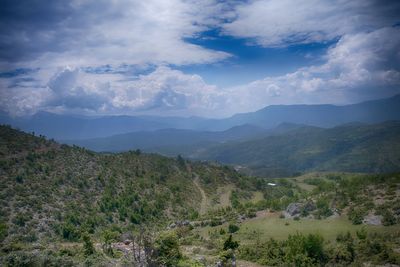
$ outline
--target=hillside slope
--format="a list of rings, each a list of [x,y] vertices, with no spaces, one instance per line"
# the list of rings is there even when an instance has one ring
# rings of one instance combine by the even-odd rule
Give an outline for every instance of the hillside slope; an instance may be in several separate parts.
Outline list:
[[[72,241],[79,240],[82,232],[94,233],[105,227],[115,226],[119,229],[126,229],[135,225],[158,226],[164,227],[171,221],[179,219],[198,219],[204,196],[211,199],[217,197],[217,189],[229,185],[235,187],[240,183],[242,189],[251,191],[252,184],[249,179],[229,168],[216,165],[189,162],[179,157],[175,159],[151,154],[143,154],[138,151],[115,154],[99,154],[77,147],[71,147],[18,131],[5,126],[0,126],[0,181],[2,185],[0,190],[1,212],[0,229],[6,229],[8,236],[1,236],[9,243],[64,239]]]
[[[350,124],[328,129],[312,127],[303,127],[283,134],[242,142],[233,142],[204,149],[192,156],[197,158],[213,160],[228,164],[242,165],[248,168],[251,173],[260,175],[275,176],[291,175],[298,172],[316,171],[376,172],[392,172],[400,170],[400,122],[387,122],[382,124],[370,125]]]

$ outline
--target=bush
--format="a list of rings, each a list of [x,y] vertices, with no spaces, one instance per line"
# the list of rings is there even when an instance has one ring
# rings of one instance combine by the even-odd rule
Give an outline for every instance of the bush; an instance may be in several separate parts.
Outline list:
[[[63,238],[70,241],[78,241],[80,238],[81,237],[79,229],[76,228],[73,224],[69,223],[64,223],[61,227],[61,233]]]
[[[234,241],[232,235],[229,235],[228,239],[225,241],[223,246],[223,250],[231,250],[229,249],[233,250],[237,249],[239,247],[239,243],[236,241]]]
[[[241,228],[237,225],[233,224],[229,224],[228,229],[229,233],[234,233],[236,232]]]
[[[362,224],[363,219],[365,214],[365,211],[361,209],[357,209],[351,208],[348,214],[348,216],[349,218],[354,225]]]
[[[90,238],[90,237],[87,233],[83,234],[83,235],[82,239],[84,243],[83,248],[84,246],[84,255],[87,256],[91,255],[95,253],[95,249],[94,248],[93,243]]]
[[[388,226],[396,224],[396,222],[397,222],[395,217],[394,216],[391,211],[386,209],[382,213],[383,218],[382,223],[383,225]]]
[[[0,241],[2,241],[7,237],[8,233],[8,229],[7,224],[3,223],[0,223]]]
[[[112,248],[112,242],[115,241],[118,235],[118,233],[110,230],[106,230],[102,232],[103,245],[102,243],[103,250],[105,253],[111,256],[114,256],[114,252]]]
[[[156,260],[159,265],[167,266],[168,267],[177,266],[177,265],[179,261],[182,257],[182,255],[179,249],[179,243],[178,238],[176,234],[171,232],[167,232],[169,233],[164,233],[162,234],[157,238],[155,247],[157,252],[157,260]]]

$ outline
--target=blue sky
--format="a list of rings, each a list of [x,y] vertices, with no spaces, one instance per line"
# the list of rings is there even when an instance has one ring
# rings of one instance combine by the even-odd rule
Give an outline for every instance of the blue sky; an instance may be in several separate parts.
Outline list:
[[[0,110],[14,116],[30,115],[40,111],[82,115],[143,114],[170,116],[188,116],[225,117],[236,113],[253,111],[274,104],[318,104],[322,103],[345,104],[386,97],[400,93],[400,2],[385,0],[324,1],[310,0],[250,0],[246,1],[190,0],[107,1],[103,0],[42,1],[22,1],[1,0],[0,21]]]
[[[221,87],[227,87],[246,83],[269,76],[283,75],[296,70],[300,67],[321,64],[323,61],[321,57],[331,45],[337,42],[337,39],[326,41],[321,43],[301,44],[296,44],[285,47],[263,47],[256,44],[251,44],[247,38],[237,38],[230,36],[224,36],[218,29],[214,29],[201,34],[200,38],[195,38],[187,39],[187,41],[209,49],[227,52],[233,56],[221,62],[204,65],[177,66],[177,68],[187,73],[200,74],[207,83],[215,84]]]

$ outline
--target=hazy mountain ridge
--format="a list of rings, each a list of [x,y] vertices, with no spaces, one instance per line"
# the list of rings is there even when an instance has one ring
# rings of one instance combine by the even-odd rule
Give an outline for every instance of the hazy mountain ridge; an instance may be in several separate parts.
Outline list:
[[[350,122],[376,123],[391,120],[400,120],[400,95],[396,95],[390,98],[370,101],[355,104],[342,106],[328,105],[281,105],[269,106],[255,112],[237,114],[229,118],[221,119],[211,119],[196,117],[183,118],[179,117],[135,116],[115,116],[93,117],[62,115],[40,112],[32,116],[14,118],[4,114],[0,115],[0,123],[7,124],[20,128],[25,131],[33,132],[57,139],[83,139],[103,137],[125,133],[141,131],[152,131],[171,128],[204,131],[223,131],[233,127],[245,124],[249,124],[268,129],[273,128],[284,122],[290,123],[311,125],[321,127],[331,127]]]
[[[76,140],[62,140],[63,143],[78,145],[96,151],[105,151],[114,152],[141,149],[147,151],[176,155],[184,153],[188,148],[194,149],[235,140],[243,140],[264,136],[270,131],[259,127],[251,125],[242,125],[236,126],[224,131],[215,132],[209,131],[201,131],[178,129],[164,129],[152,131],[145,131],[116,135],[108,137],[100,138]],[[171,149],[174,153],[168,153]]]

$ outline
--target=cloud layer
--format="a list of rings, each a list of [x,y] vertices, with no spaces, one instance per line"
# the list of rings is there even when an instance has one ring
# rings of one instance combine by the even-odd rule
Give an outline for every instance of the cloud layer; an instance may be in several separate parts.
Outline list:
[[[299,2],[286,0],[274,1],[225,2],[216,0],[196,1],[171,0],[131,1],[86,1],[76,0],[69,3],[54,1],[44,4],[39,0],[34,6],[23,2],[4,1],[0,13],[0,109],[15,115],[31,114],[39,110],[44,110],[61,113],[98,114],[128,114],[195,115],[217,117],[255,110],[271,104],[316,103],[346,103],[388,96],[400,92],[400,27],[395,26],[400,20],[400,4],[395,1],[317,1],[311,0]],[[250,83],[223,89],[206,83],[201,76],[177,70],[176,66],[221,62],[234,55],[192,44],[186,39],[201,38],[201,33],[210,29],[220,29],[221,34],[239,38],[246,38],[249,46],[280,47],[302,44],[333,42],[318,63],[280,76],[269,76]]]
[[[347,1],[345,0],[321,1],[317,0],[303,0],[299,1],[287,0],[274,1],[268,0],[257,0],[244,3],[236,7],[236,19],[229,23],[223,25],[226,34],[243,38],[253,38],[255,43],[268,47],[275,46],[287,46],[291,44],[308,43],[329,41],[347,34],[369,31],[379,28],[392,25],[399,22],[400,3],[395,1],[382,1],[360,0]]]
[[[118,65],[122,63],[137,64],[151,63],[156,64],[162,63],[177,64],[209,63],[221,60],[229,56],[226,52],[209,50],[184,41],[184,38],[193,37],[218,22],[214,15],[222,11],[223,6],[212,0],[201,1],[161,0],[135,1],[115,1],[97,0],[83,1],[79,0],[71,1],[22,1],[3,1],[0,16],[0,56],[4,68],[6,64],[12,65],[16,64],[56,66],[62,65],[75,66],[90,66],[106,64]]]

